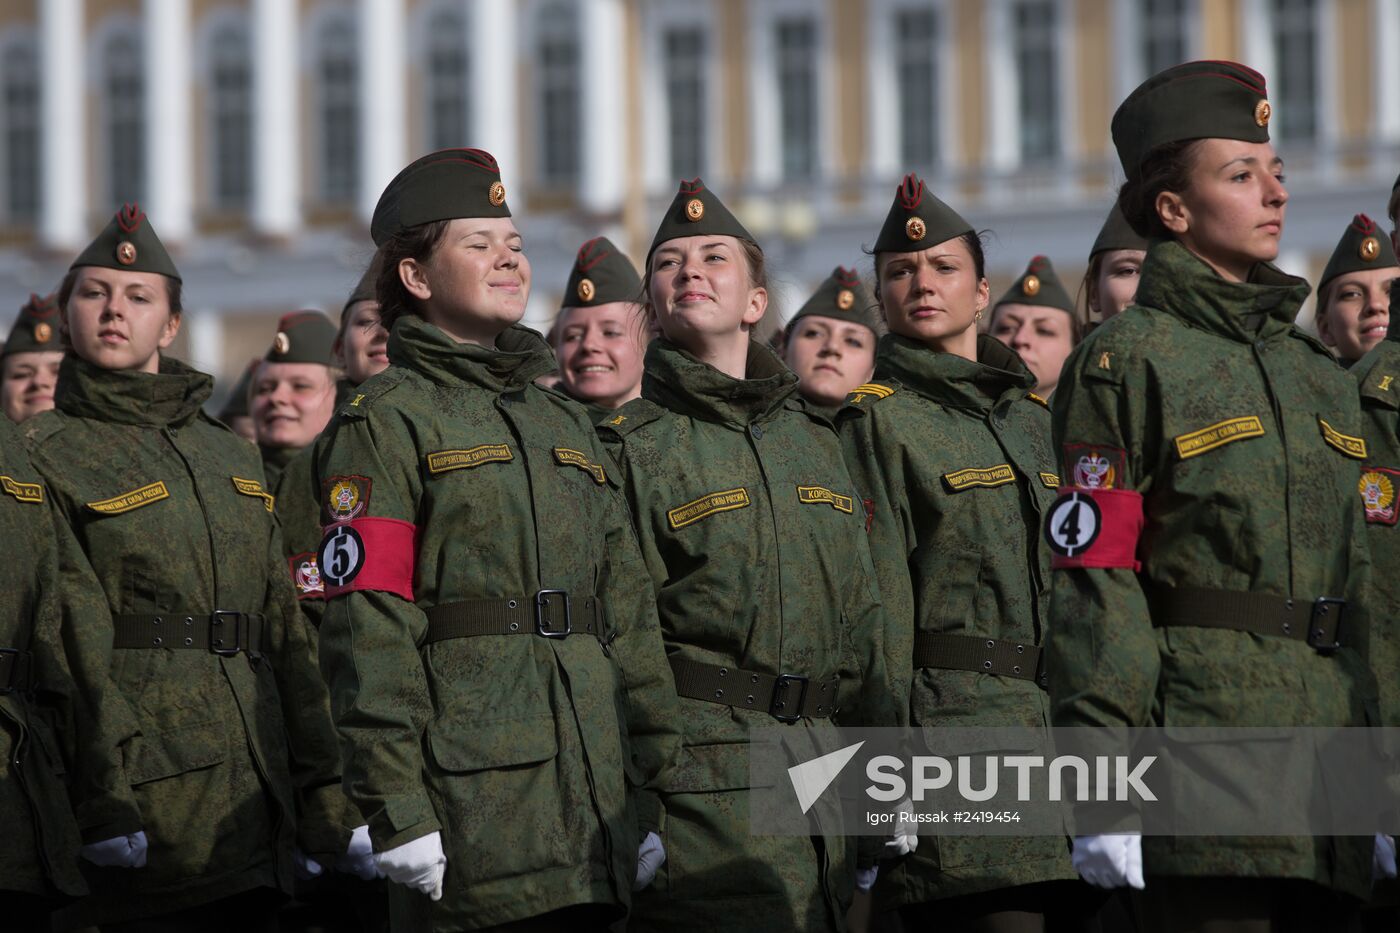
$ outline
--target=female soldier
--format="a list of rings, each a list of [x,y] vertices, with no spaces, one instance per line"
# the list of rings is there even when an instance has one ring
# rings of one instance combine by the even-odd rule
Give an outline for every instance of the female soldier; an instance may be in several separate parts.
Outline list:
[[[316,311],[302,311],[285,315],[280,319],[276,335],[252,381],[250,407],[269,487],[276,487],[282,472],[298,453],[308,447],[326,427],[334,411],[340,373],[334,347],[337,336],[336,328],[324,314]]]
[[[1317,286],[1317,330],[1322,342],[1332,348],[1343,365],[1349,366],[1385,339],[1389,317],[1389,292],[1391,283],[1400,275],[1400,264],[1389,241],[1370,218],[1359,213],[1344,232],[1327,265]]]
[[[349,389],[357,386],[388,366],[387,347],[388,332],[382,325],[380,309],[375,290],[379,269],[372,261],[344,304],[332,351],[345,375]]]
[[[281,570],[281,542],[254,450],[201,411],[213,380],[163,355],[180,328],[180,276],[143,213],[129,204],[74,262],[59,291],[59,304],[72,350],[64,360],[56,407],[27,430],[36,467],[98,579],[111,612],[112,679],[141,729],[124,751],[124,776],[140,807],[150,848],[147,868],[138,875],[94,878],[92,898],[76,906],[70,918],[112,930],[262,930],[270,927],[279,891],[290,890],[295,846],[305,853],[334,856],[346,851],[353,825],[343,797],[325,690]]]
[[[1091,249],[1088,266],[1083,282],[1089,326],[1093,327],[1120,313],[1134,302],[1141,267],[1148,245],[1146,239],[1134,231],[1123,216],[1121,208],[1115,202]]]
[[[643,353],[649,330],[637,304],[642,283],[630,261],[608,239],[601,237],[587,241],[580,249],[565,290],[564,303],[554,327],[560,380],[557,387],[587,408],[595,424],[641,393]]]
[[[1056,725],[1165,726],[1360,726],[1373,689],[1363,654],[1367,624],[1363,590],[1368,565],[1356,490],[1365,450],[1355,387],[1319,344],[1292,324],[1308,285],[1274,267],[1288,196],[1267,128],[1272,111],[1262,74],[1231,62],[1191,62],[1160,72],[1131,93],[1114,116],[1111,130],[1127,180],[1118,197],[1126,218],[1151,240],[1134,306],[1095,331],[1068,360],[1053,415],[1066,484],[1045,525],[1056,568],[1047,667]],[[1083,877],[1102,886],[1146,886],[1148,929],[1292,929],[1325,930],[1344,917],[1331,891],[1366,896],[1371,853],[1346,839],[1141,838],[1126,821],[1121,834],[1076,837],[1073,860]],[[1095,535],[1080,540],[1096,511]],[[1248,800],[1251,787],[1228,788]]]
[[[838,422],[858,492],[868,503],[871,548],[883,601],[892,622],[885,653],[907,665],[896,681],[897,701],[911,725],[1048,727],[1049,705],[1040,680],[1039,657],[1049,615],[1049,549],[1039,545],[1038,526],[1058,484],[1046,404],[1033,392],[1037,379],[1014,351],[975,328],[989,301],[981,242],[971,225],[907,174],[875,243],[877,294],[891,333],[881,339],[874,382],[857,390]],[[951,837],[923,839],[914,853],[883,870],[876,902],[899,909],[908,930],[948,925],[960,930],[1039,930],[1060,886],[1075,878],[1064,838]],[[1013,289],[1033,300],[1058,287],[1047,264],[1035,264]],[[1057,303],[1045,313],[1065,318]],[[1040,312],[1039,304],[1008,307]]]
[[[855,270],[838,266],[791,319],[784,330],[783,349],[784,362],[798,375],[798,392],[815,410],[832,416],[855,388],[869,381],[873,372],[876,346],[880,326],[873,302]]]
[[[782,837],[750,835],[747,743],[750,726],[784,722],[800,729],[817,728],[841,705],[852,721],[892,724],[880,651],[880,613],[859,508],[831,425],[795,399],[796,378],[773,352],[750,339],[750,330],[763,318],[767,297],[762,251],[719,199],[698,180],[682,183],[655,236],[645,267],[647,309],[663,333],[648,346],[642,396],[598,428],[615,451],[658,599],[671,667],[683,705],[684,749],[675,775],[664,787],[662,836],[672,857],[663,878],[638,897],[635,930],[818,930],[843,928],[854,871],[842,836]]]
[[[382,262],[378,293],[389,334],[390,368],[363,384],[340,410],[318,462],[327,527],[318,561],[328,600],[320,632],[320,656],[342,741],[347,789],[365,814],[390,887],[395,930],[602,930],[625,915],[633,883],[646,884],[658,856],[652,836],[641,867],[631,793],[653,783],[674,758],[676,718],[654,604],[612,468],[581,409],[532,380],[555,363],[541,336],[516,324],[526,310],[531,270],[510,215],[495,159],[478,149],[433,152],[409,165],[390,182],[375,208],[371,229]]]
[[[989,333],[1014,351],[1036,378],[1035,392],[1038,398],[1048,401],[1054,392],[1065,360],[1082,337],[1082,329],[1073,301],[1059,281],[1049,260],[1042,255],[1032,259],[1023,275],[1011,285],[993,307]]]
[[[23,306],[0,353],[0,405],[6,418],[15,423],[20,423],[42,411],[51,410],[63,349],[59,336],[57,305],[53,295],[44,298],[31,294],[29,301]]]

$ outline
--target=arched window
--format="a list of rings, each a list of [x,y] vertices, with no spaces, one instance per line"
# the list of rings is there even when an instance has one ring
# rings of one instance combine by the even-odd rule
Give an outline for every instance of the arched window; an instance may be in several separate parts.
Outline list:
[[[358,82],[359,78],[357,28],[353,15],[347,12],[329,16],[322,22],[316,45],[315,72],[319,96],[319,166],[321,174],[321,197],[325,203],[345,203],[353,201],[357,191],[359,168],[359,121]]]
[[[210,36],[209,95],[210,136],[213,173],[212,195],[215,206],[224,210],[246,209],[252,186],[252,80],[250,39],[246,23],[230,21],[219,25]]]
[[[467,90],[469,79],[466,35],[467,31],[463,9],[458,4],[435,9],[427,19],[427,40],[426,45],[427,129],[429,148],[433,150],[470,145],[470,114]]]
[[[14,221],[30,221],[38,216],[40,180],[39,84],[37,52],[32,36],[10,42],[3,52],[3,101],[4,153],[6,209],[9,218]]]
[[[109,201],[114,204],[143,201],[145,194],[145,154],[144,79],[140,31],[135,25],[112,32],[106,39],[102,52],[107,153],[107,176]]]
[[[580,124],[581,95],[580,54],[576,11],[571,4],[551,3],[541,8],[538,23],[537,53],[536,57],[540,110],[540,176],[545,184],[560,187],[571,187],[577,183],[580,166],[579,152],[581,147]]]

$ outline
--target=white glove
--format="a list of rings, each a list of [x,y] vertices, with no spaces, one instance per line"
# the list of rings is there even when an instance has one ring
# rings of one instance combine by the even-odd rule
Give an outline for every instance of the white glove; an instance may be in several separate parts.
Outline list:
[[[1393,836],[1381,833],[1376,833],[1373,855],[1372,877],[1373,881],[1385,878],[1393,879],[1397,877],[1397,856],[1395,840]]]
[[[1144,886],[1140,833],[1126,834],[1076,836],[1073,841],[1072,862],[1074,868],[1086,882],[1098,887],[1108,889],[1129,886],[1141,890]]]
[[[896,820],[893,833],[884,846],[883,858],[893,858],[908,855],[918,848],[917,824],[913,820],[913,809],[911,800],[906,798],[896,806]]]
[[[868,893],[873,887],[876,882],[879,868],[878,864],[868,869],[857,869],[856,874],[856,886],[857,890],[864,893]]]
[[[434,831],[374,857],[380,872],[392,881],[415,888],[428,895],[434,902],[442,898],[446,859],[442,849],[440,832]]]
[[[362,880],[370,881],[383,876],[376,862],[367,825],[361,825],[353,831],[346,853],[337,859],[336,868],[340,872],[354,875]]]
[[[666,860],[666,853],[658,834],[648,831],[639,848],[636,878],[633,887],[633,891],[640,891],[651,884],[659,868]]]
[[[82,846],[81,856],[99,867],[139,868],[146,866],[148,842],[144,830],[132,834],[113,838]]]
[[[298,880],[306,881],[314,879],[324,874],[324,868],[320,863],[308,856],[298,848],[293,848],[295,874]]]

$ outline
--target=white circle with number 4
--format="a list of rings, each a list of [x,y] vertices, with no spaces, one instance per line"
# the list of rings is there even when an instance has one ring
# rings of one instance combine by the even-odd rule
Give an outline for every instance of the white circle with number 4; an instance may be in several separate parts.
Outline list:
[[[1091,496],[1082,493],[1074,492],[1059,498],[1050,509],[1045,523],[1045,536],[1048,544],[1055,553],[1067,557],[1075,557],[1090,547],[1099,535],[1101,528],[1101,511]]]
[[[331,586],[344,586],[352,582],[365,563],[365,548],[361,537],[350,525],[338,525],[325,536],[317,556],[317,562],[323,580]]]

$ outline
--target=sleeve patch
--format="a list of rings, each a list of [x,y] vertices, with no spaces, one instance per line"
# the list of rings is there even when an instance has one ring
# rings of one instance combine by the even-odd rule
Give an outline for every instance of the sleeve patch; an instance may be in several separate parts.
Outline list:
[[[317,555],[313,552],[304,552],[288,558],[292,580],[296,589],[298,599],[323,599],[325,595],[325,587],[318,568]]]
[[[372,480],[368,477],[357,475],[338,475],[327,478],[324,483],[324,496],[327,523],[349,521],[361,515],[369,504],[372,485]]]
[[[20,502],[27,503],[43,503],[43,489],[40,483],[25,483],[17,481],[8,476],[0,475],[0,489]]]
[[[606,485],[606,474],[605,469],[602,465],[591,462],[585,454],[577,450],[567,448],[557,447],[552,450],[558,464],[574,466],[589,474],[598,485]]]
[[[275,503],[275,497],[266,492],[259,481],[236,477],[231,477],[235,490],[242,495],[262,499],[266,511],[273,512]]]
[[[427,467],[430,474],[435,475],[456,470],[473,468],[487,463],[512,461],[514,455],[507,444],[486,444],[463,450],[447,450],[429,453],[427,457]]]
[[[163,481],[157,481],[130,492],[102,500],[86,503],[87,508],[103,514],[121,514],[167,498],[171,495]]]
[[[1130,568],[1137,572],[1141,566],[1136,557],[1136,549],[1143,525],[1143,499],[1139,492],[1120,489],[1073,489],[1065,489],[1047,513],[1044,529],[1045,539],[1053,553],[1052,568]]]
[[[1337,431],[1323,419],[1319,418],[1318,422],[1325,442],[1352,459],[1364,459],[1367,455],[1367,448],[1364,439],[1347,435]]]
[[[1072,485],[1089,489],[1117,489],[1126,479],[1127,456],[1125,449],[1078,443],[1064,444],[1064,473],[1069,476]]]
[[[717,513],[745,508],[751,504],[747,489],[743,487],[709,494],[698,499],[667,511],[667,516],[671,529],[677,530]]]
[[[1264,436],[1266,432],[1258,416],[1245,416],[1225,420],[1198,430],[1175,437],[1173,441],[1179,459],[1184,460],[1210,452],[1231,443]]]
[[[1358,484],[1358,490],[1361,497],[1367,522],[1395,526],[1400,512],[1396,503],[1396,485],[1400,478],[1400,471],[1381,467],[1369,466],[1364,469]]]
[[[1010,464],[1001,464],[987,468],[968,468],[946,473],[941,477],[950,492],[960,492],[970,488],[981,487],[991,488],[1014,482],[1016,476]]]
[[[854,503],[852,497],[839,494],[820,486],[796,486],[799,501],[805,504],[829,504],[833,509],[852,515]]]
[[[316,557],[327,599],[359,590],[388,592],[413,602],[412,586],[416,564],[418,529],[413,523],[381,517],[363,517],[328,526]]]

